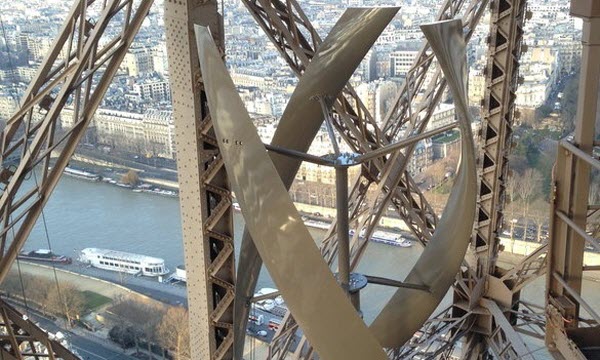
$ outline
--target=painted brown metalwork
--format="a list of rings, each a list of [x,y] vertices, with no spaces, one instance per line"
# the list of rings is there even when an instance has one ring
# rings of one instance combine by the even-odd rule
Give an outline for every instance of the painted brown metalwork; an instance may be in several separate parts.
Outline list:
[[[478,207],[472,243],[475,257],[475,265],[477,269],[476,287],[487,290],[470,292],[468,302],[475,305],[482,297],[496,300],[508,309],[518,302],[519,290],[529,281],[542,274],[540,270],[544,268],[545,255],[543,249],[510,270],[498,269],[496,263],[499,252],[498,235],[503,224],[504,188],[509,175],[508,164],[508,157],[511,147],[515,95],[518,83],[518,68],[522,47],[523,24],[526,17],[526,0],[502,0],[492,2],[490,6],[490,32],[488,36],[488,62],[485,72],[486,80],[482,111],[482,122],[479,136],[481,150],[478,161],[479,182],[478,187]],[[479,336],[476,331],[468,335],[465,353],[480,353],[479,347],[485,340],[489,345],[492,352],[508,345],[492,346],[503,337]],[[477,323],[489,325],[484,327],[483,331],[486,335],[494,330],[491,326],[501,329],[500,324],[507,324],[504,318],[494,318],[503,313],[487,312]],[[508,325],[501,331],[507,335],[505,339],[518,337]],[[511,350],[516,354],[509,358],[524,356],[523,347]],[[454,301],[459,302],[466,299],[457,292]]]
[[[478,200],[478,214],[473,242],[476,252],[486,251],[485,256],[478,256],[484,271],[493,275],[495,267],[499,243],[497,238],[503,223],[503,206],[497,206],[504,201],[504,190],[508,175],[508,156],[510,148],[518,75],[518,68],[522,45],[523,25],[526,13],[526,0],[511,1],[501,0],[491,4],[491,18],[490,33],[488,37],[488,64],[485,71],[486,79],[485,95],[482,101],[482,122],[480,134],[481,153],[478,164],[480,178]]]
[[[428,348],[402,347],[388,350],[389,357],[432,356],[449,357],[456,341],[467,337],[466,356],[476,357],[484,350],[505,358],[523,358],[528,352],[515,330],[514,320],[527,317],[519,311],[518,291],[544,272],[549,262],[548,344],[567,357],[583,356],[575,340],[598,323],[578,318],[579,307],[587,307],[580,295],[580,273],[587,269],[580,264],[583,242],[590,241],[579,214],[584,217],[585,177],[588,146],[589,122],[582,122],[574,144],[561,144],[558,165],[577,175],[573,179],[557,173],[553,234],[550,246],[543,246],[511,269],[501,269],[495,265],[499,250],[495,235],[502,223],[503,182],[507,175],[506,156],[509,145],[523,22],[525,17],[525,0],[501,0],[492,2],[490,45],[480,162],[479,211],[473,244],[478,265],[462,270],[454,285],[456,293],[453,307],[428,321],[412,342]],[[1,180],[7,185],[0,199],[2,227],[0,231],[0,280],[2,279],[49,197],[94,112],[152,1],[114,0],[101,1],[76,1],[51,51],[3,134]],[[182,204],[187,266],[190,279],[190,307],[194,352],[201,359],[233,357],[233,293],[235,285],[229,185],[206,105],[191,27],[195,23],[211,22],[214,38],[222,46],[222,33],[215,2],[167,1],[167,31],[170,60],[175,59],[184,71],[172,70],[173,84],[177,120],[188,131],[178,139],[193,172],[181,172],[183,191],[193,199]],[[349,85],[334,104],[333,125],[355,152],[363,154],[384,148],[397,140],[402,130],[406,137],[425,136],[423,130],[446,85],[440,69],[434,68],[434,58],[426,41],[382,128],[378,126]],[[386,160],[376,157],[365,167],[350,194],[350,225],[371,234],[385,208],[392,204],[420,240],[427,244],[439,221],[405,168],[411,152],[410,146]],[[322,41],[296,0],[242,0],[298,76],[306,72]],[[465,40],[469,39],[488,1],[446,0],[438,13],[438,20],[463,17]],[[273,359],[285,357],[297,325],[288,313],[269,351]],[[66,105],[73,105],[74,126],[62,133],[55,128],[58,115]],[[589,60],[585,102],[579,105],[588,111],[594,99],[595,62]],[[336,224],[329,231],[321,252],[330,264],[337,254]],[[573,14],[594,19],[595,4],[590,0],[573,0]],[[356,267],[367,242],[357,236],[353,240],[349,257]],[[122,26],[113,39],[102,45],[97,41],[110,26]],[[301,358],[313,357],[311,346],[303,338],[295,355]],[[40,173],[31,188],[23,189],[23,178]],[[59,152],[58,164],[48,170],[48,160],[52,151]],[[370,188],[383,195],[373,200],[365,196]],[[599,34],[590,30],[598,20],[588,20],[586,34]],[[425,101],[417,105],[414,101],[418,93],[425,93]],[[598,58],[593,46],[584,50],[592,58]],[[19,159],[17,167],[8,167],[9,158]],[[99,10],[90,22],[91,8]],[[598,39],[591,37],[585,41],[590,45]],[[488,324],[485,332],[477,325]],[[565,317],[576,320],[565,324]],[[433,82],[424,80],[433,74]]]
[[[377,202],[377,208],[373,210],[374,204],[369,204],[365,195],[374,180],[380,180],[380,189],[391,194],[392,205],[398,210],[401,216],[421,241],[426,242],[433,232],[437,218],[407,171],[401,172],[401,179],[394,179],[395,183],[385,181],[390,172],[384,172],[381,178],[377,174],[384,164],[374,160],[373,165],[365,168],[352,190],[350,196],[352,227],[361,228],[355,221],[361,217],[368,221],[369,232],[372,232],[388,202]],[[298,4],[294,1],[257,1],[244,1],[251,13],[280,51],[293,70],[298,74],[302,72],[314,52],[314,46],[321,41]],[[341,107],[336,108],[338,115],[334,124],[340,132],[356,151],[367,152],[376,142],[371,139],[379,139],[383,146],[389,142],[379,134],[379,126],[373,122],[372,118],[352,89],[348,87],[344,92],[346,99]],[[471,35],[485,7],[486,1],[473,1],[465,12],[465,22],[468,26],[467,36]],[[463,9],[464,1],[447,1],[440,13],[441,18],[452,17]],[[324,252],[331,262],[335,255],[335,225],[329,231],[324,244]],[[366,243],[360,239],[354,239],[353,252],[354,266]],[[430,62],[418,63],[419,68],[426,71],[421,76],[425,77]],[[276,348],[279,341],[277,335],[273,344]],[[413,96],[420,91],[417,87],[414,92],[409,93]],[[311,38],[306,40],[303,34],[310,34]],[[389,191],[394,188],[396,183],[396,191]],[[345,102],[352,98],[352,103]],[[283,343],[290,342],[284,338]],[[374,129],[372,135],[369,129]],[[401,159],[403,154],[397,154]],[[362,242],[357,246],[356,241]],[[348,106],[355,103],[354,107]]]
[[[10,360],[33,359],[50,359],[79,360],[78,356],[74,355],[71,351],[55,340],[50,340],[47,332],[38,327],[36,324],[23,315],[10,305],[4,301],[0,299],[0,331],[3,333],[0,336],[0,358]]]
[[[337,283],[320,254],[278,175],[277,170],[266,151],[207,30],[201,27],[195,27],[201,66],[203,71],[207,97],[213,116],[213,122],[224,161],[248,228],[255,244],[269,272],[310,341],[324,359],[386,359],[385,354]],[[359,9],[368,15],[354,24],[359,26],[373,16],[391,9]],[[358,20],[351,16],[347,16],[344,20]]]
[[[6,185],[0,198],[0,282],[6,277],[15,259],[58,182],[63,171],[81,139],[120,64],[151,6],[152,1],[135,2],[131,0],[112,0],[106,1],[83,0],[75,2],[48,55],[40,67],[34,80],[30,85],[17,112],[9,119],[3,133],[0,154],[2,165],[3,181]],[[58,121],[60,113],[66,105],[73,108],[73,124],[71,128],[61,130]],[[43,344],[49,343],[45,332],[31,330],[28,336]],[[106,29],[118,29],[111,38],[104,37]],[[24,180],[33,176],[34,181],[25,185]],[[54,154],[54,165],[50,168],[50,157]],[[4,314],[14,315],[12,309]],[[16,331],[20,322],[14,321]],[[10,165],[15,158],[17,165]]]
[[[472,120],[468,110],[466,79],[466,53],[461,20],[449,20],[422,26],[421,28],[434,52],[451,91],[457,111],[461,133],[461,157],[456,179],[445,210],[446,215],[440,220],[433,236],[417,262],[406,278],[405,282],[429,287],[429,292],[416,292],[409,289],[399,288],[374,321],[370,328],[385,348],[396,348],[402,346],[421,326],[429,318],[452,284],[466,252],[472,230],[472,224],[475,217],[476,195],[474,190],[476,182],[475,159],[475,152],[471,128]]]
[[[547,283],[547,316],[546,343],[552,352],[569,359],[597,358],[600,353],[600,318],[598,310],[589,305],[582,296],[583,287],[584,253],[586,244],[600,249],[600,239],[594,238],[588,227],[588,217],[591,207],[588,196],[592,170],[600,172],[600,161],[592,155],[595,144],[596,122],[600,84],[600,9],[594,6],[592,1],[582,0],[571,0],[571,10],[574,15],[583,19],[583,48],[575,129],[572,142],[564,140],[559,143],[555,168],[553,174],[553,189],[552,206],[550,214],[551,225],[549,235]],[[592,320],[585,320],[586,316]]]
[[[224,42],[222,24],[217,1],[165,1],[165,20],[169,60],[169,68],[174,108],[174,120],[177,134],[178,170],[180,189],[180,203],[187,278],[187,286],[190,322],[191,354],[192,359],[233,359],[233,309],[235,285],[235,261],[233,247],[233,217],[230,185],[219,149],[206,99],[203,75],[200,69],[193,25],[198,24],[209,26],[213,37],[222,51]]]
[[[315,98],[315,94],[335,98],[345,85],[367,52],[396,13],[398,8],[388,8],[377,11],[357,10],[353,9],[346,11],[338,21],[322,44],[306,69],[288,103],[276,130],[271,145],[276,146],[284,146],[289,151],[306,152],[324,121],[320,103]],[[244,343],[245,330],[249,312],[248,300],[254,292],[262,262],[248,233],[245,231],[243,236],[238,269],[238,281],[236,291],[235,324],[236,333],[235,348],[236,357],[241,357]],[[286,188],[290,187],[301,164],[300,160],[281,154],[271,153],[271,158]]]

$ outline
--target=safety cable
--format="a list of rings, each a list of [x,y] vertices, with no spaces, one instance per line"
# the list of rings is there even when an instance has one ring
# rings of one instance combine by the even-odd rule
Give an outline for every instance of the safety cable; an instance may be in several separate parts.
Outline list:
[[[1,12],[0,15],[0,28],[1,28],[7,54],[9,68],[12,79],[12,89],[13,91],[9,90],[9,94],[13,100],[17,108],[19,103],[15,93],[13,92],[16,85],[16,80],[15,73],[16,69],[12,60],[12,52],[9,44],[5,26],[3,20]],[[19,283],[20,283],[23,301],[25,308],[26,315],[29,316],[30,309],[28,304],[22,273],[20,261],[18,255],[16,259],[19,279]],[[15,235],[15,231],[13,226],[11,229],[14,241]],[[12,215],[11,217],[11,223],[12,221]]]
[[[29,317],[30,308],[29,307],[25,290],[25,288],[19,259],[18,255],[16,258],[18,273],[19,280],[21,288],[23,303],[25,307],[25,312],[28,317]],[[13,226],[11,229],[13,237],[13,241],[15,237],[15,231]],[[12,221],[12,215],[11,217],[11,223]]]
[[[59,301],[63,304],[66,318],[67,318],[68,328],[72,326],[71,321],[69,314],[69,310],[65,299],[62,293],[59,282],[55,263],[52,261],[51,263],[53,271],[54,278],[56,285],[57,290],[57,294],[59,297]],[[43,207],[41,211],[41,216],[47,244],[49,250],[52,254],[52,247],[45,215]],[[35,174],[35,169],[32,169],[33,177],[37,188],[39,189],[39,186],[36,173]],[[29,151],[29,148],[26,149]]]

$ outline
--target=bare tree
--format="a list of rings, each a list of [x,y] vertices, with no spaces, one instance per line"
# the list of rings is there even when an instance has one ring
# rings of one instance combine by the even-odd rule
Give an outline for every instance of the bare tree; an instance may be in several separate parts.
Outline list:
[[[79,318],[85,307],[85,302],[82,294],[74,285],[67,283],[63,283],[59,286],[51,286],[48,290],[46,301],[49,309],[52,313],[59,314],[65,317],[70,327],[72,321]]]
[[[524,171],[524,175],[520,177],[520,181],[518,183],[517,191],[519,195],[523,202],[523,216],[525,219],[525,228],[523,234],[523,240],[527,240],[526,239],[529,221],[529,205],[532,198],[539,193],[539,187],[542,178],[540,174],[537,170],[531,168]]]
[[[541,237],[542,227],[548,222],[550,209],[550,205],[543,200],[538,198],[531,205],[530,216],[536,224],[537,229],[537,234],[536,238],[537,242],[541,242]]]
[[[533,197],[539,193],[539,187],[542,178],[538,170],[532,169],[527,169],[521,177],[517,187],[517,191],[519,195],[523,201],[525,205],[524,211],[524,217],[527,213],[530,201]]]
[[[510,175],[506,178],[505,185],[505,193],[506,195],[504,207],[506,213],[509,214],[510,224],[511,241],[514,238],[514,224],[513,220],[515,216],[515,203],[517,195],[517,191],[518,185],[520,181],[520,174],[517,172],[513,172],[511,171]]]
[[[190,359],[190,349],[188,323],[188,313],[186,309],[182,307],[170,307],[167,311],[157,329],[157,334],[162,344],[165,348],[173,350],[175,354],[175,359],[179,360]]]
[[[508,202],[513,203],[516,199],[516,191],[518,187],[518,183],[520,182],[520,174],[516,172],[513,173],[507,177],[507,179],[505,183],[505,190],[508,197]]]
[[[165,307],[154,304],[137,301],[129,297],[123,297],[115,299],[115,305],[109,310],[123,321],[123,325],[127,324],[135,329],[135,347],[139,350],[140,336],[146,342],[148,353],[151,354],[151,343],[156,342],[160,339],[156,335],[157,329],[165,313]]]
[[[451,175],[455,173],[458,163],[459,156],[457,151],[453,149],[448,152],[447,156],[437,161],[425,169],[424,173],[432,178],[434,182],[434,186],[438,186],[446,181],[450,180]]]
[[[438,161],[434,163],[425,170],[427,174],[429,174],[432,178],[434,182],[434,186],[437,186],[442,183],[445,178],[446,171],[447,165],[446,167],[446,162],[442,160],[438,160]]]
[[[138,184],[140,180],[139,181],[139,176],[137,172],[133,170],[129,170],[126,174],[123,175],[121,181],[125,184],[131,185],[134,186]]]

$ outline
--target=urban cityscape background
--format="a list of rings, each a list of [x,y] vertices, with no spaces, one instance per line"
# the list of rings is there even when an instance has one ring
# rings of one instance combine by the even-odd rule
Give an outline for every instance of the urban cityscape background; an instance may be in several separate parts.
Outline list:
[[[511,173],[506,186],[506,220],[503,233],[505,247],[515,247],[515,239],[527,243],[525,253],[548,238],[548,200],[551,195],[550,178],[555,157],[557,140],[571,136],[575,114],[581,53],[581,22],[570,16],[568,1],[530,0],[528,7],[533,15],[526,22],[524,40],[526,47],[520,61],[513,144],[510,161]],[[176,149],[164,24],[163,1],[157,0],[124,60],[73,159],[70,169],[76,174],[98,175],[128,189],[152,192],[169,197],[177,197]],[[418,25],[435,20],[440,1],[422,0],[395,1],[355,0],[326,0],[302,3],[304,11],[323,38],[347,6],[402,6],[401,10],[369,52],[350,82],[378,124],[383,121],[421,46],[423,37]],[[185,308],[178,306],[167,307],[135,301],[121,293],[115,296],[83,294],[65,283],[62,292],[74,294],[66,310],[52,289],[52,279],[42,279],[36,274],[27,277],[14,276],[3,285],[3,292],[32,301],[47,314],[61,314],[70,322],[89,310],[90,302],[110,303],[113,318],[128,318],[127,323],[111,326],[108,337],[123,347],[135,347],[138,352],[186,359]],[[240,1],[223,0],[227,66],[263,141],[268,144],[298,80]],[[16,110],[22,96],[49,50],[72,3],[58,0],[14,0],[0,2],[0,120],[4,124]],[[438,213],[442,213],[458,161],[459,131],[452,130],[417,143],[408,168]],[[306,217],[319,225],[335,215],[335,172],[333,168],[303,162],[290,194]],[[481,103],[484,93],[489,20],[484,17],[467,46],[469,108],[476,120],[472,125],[473,131],[478,137]],[[450,96],[446,95],[434,112],[428,127],[432,129],[455,122],[455,111]],[[171,305],[185,305],[185,290],[168,291],[154,287],[152,293]],[[332,152],[330,139],[324,127],[311,145],[310,154],[323,155]],[[393,209],[382,220],[381,226],[396,231],[404,231]],[[62,129],[73,127],[74,111],[68,107],[59,115]],[[595,177],[589,194],[592,199],[600,200],[600,177]],[[147,284],[128,279],[133,286],[143,287]],[[361,168],[355,167],[350,170],[351,180]],[[38,290],[25,295],[25,288]],[[142,217],[145,209],[134,209]],[[181,253],[173,261],[183,261]],[[600,221],[595,231],[600,232]]]

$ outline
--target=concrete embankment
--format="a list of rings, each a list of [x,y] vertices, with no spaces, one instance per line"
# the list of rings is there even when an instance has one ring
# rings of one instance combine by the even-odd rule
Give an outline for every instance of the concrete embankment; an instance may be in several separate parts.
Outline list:
[[[113,299],[122,296],[134,297],[137,300],[145,302],[158,300],[152,298],[139,292],[132,290],[124,286],[105,280],[63,269],[56,267],[56,274],[59,282],[67,282],[75,286],[82,291],[91,291]],[[20,262],[21,273],[28,274],[34,276],[49,279],[54,281],[54,270],[51,266],[21,261]],[[13,265],[14,270],[17,271],[17,263]]]

